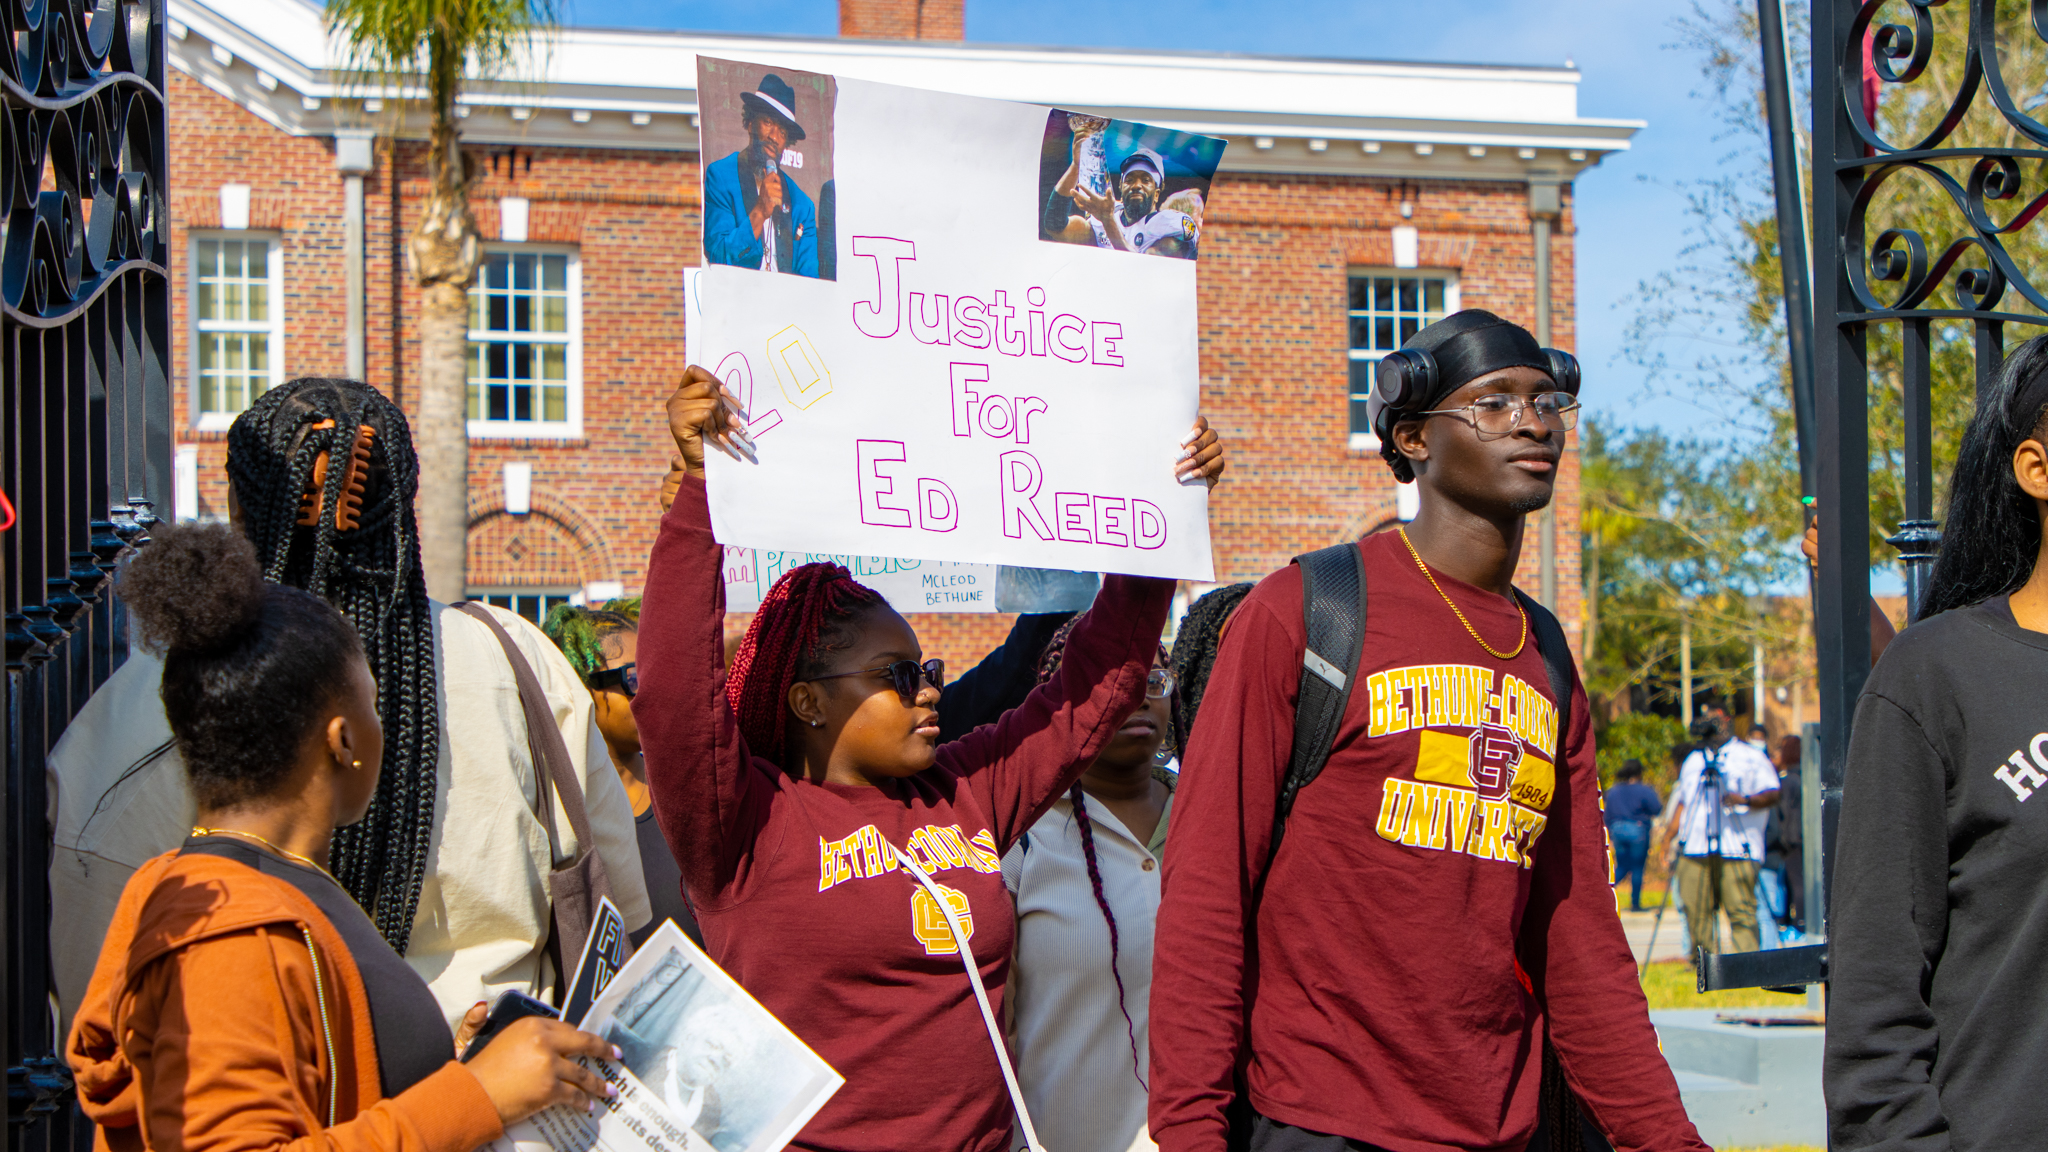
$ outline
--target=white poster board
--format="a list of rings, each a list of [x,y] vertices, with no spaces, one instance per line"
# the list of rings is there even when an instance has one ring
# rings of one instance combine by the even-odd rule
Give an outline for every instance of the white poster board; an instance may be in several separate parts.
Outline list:
[[[758,463],[708,458],[713,527],[721,542],[754,548],[1212,579],[1205,487],[1172,476],[1198,404],[1195,262],[1202,206],[1221,140],[1010,103],[831,77],[768,65],[700,59],[705,187],[705,265],[687,302],[691,360],[715,371],[747,408]],[[1093,217],[1057,187],[1070,168],[1101,199]],[[1104,226],[1098,206],[1113,201],[1117,223]]]

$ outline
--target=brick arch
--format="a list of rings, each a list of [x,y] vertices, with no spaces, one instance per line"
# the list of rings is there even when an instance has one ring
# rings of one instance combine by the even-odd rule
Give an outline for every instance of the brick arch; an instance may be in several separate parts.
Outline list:
[[[1381,501],[1347,521],[1340,532],[1327,542],[1333,544],[1356,539],[1390,529],[1399,523],[1396,501]]]
[[[619,572],[606,538],[594,522],[568,502],[551,493],[535,490],[531,495],[531,513],[517,516],[506,511],[501,485],[474,490],[469,507],[468,550],[468,580],[471,585],[540,585],[581,587],[595,581],[618,581]]]

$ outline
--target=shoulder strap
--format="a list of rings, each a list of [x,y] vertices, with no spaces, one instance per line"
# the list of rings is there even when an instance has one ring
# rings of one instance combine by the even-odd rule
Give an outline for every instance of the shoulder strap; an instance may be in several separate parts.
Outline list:
[[[1302,598],[1306,636],[1290,762],[1276,804],[1272,852],[1277,853],[1287,817],[1301,788],[1315,779],[1327,761],[1344,714],[1362,652],[1367,605],[1367,586],[1362,550],[1356,542],[1347,542],[1293,558],[1302,571]]]
[[[1515,594],[1529,618],[1539,654],[1543,660],[1553,696],[1559,707],[1558,745],[1552,763],[1562,761],[1574,702],[1574,681],[1571,668],[1573,659],[1562,627],[1552,612],[1516,588]]]
[[[889,849],[900,863],[917,881],[942,914],[963,964],[972,993],[976,1000],[1007,1087],[1028,1152],[1047,1152],[1039,1140],[1008,1054],[1003,1032],[996,1021],[971,949],[969,938],[956,911],[928,874],[911,855],[890,843]]]
[[[571,758],[546,696],[532,668],[512,638],[486,608],[474,602],[462,602],[453,607],[484,623],[498,639],[512,668],[527,723],[529,744],[540,788],[540,818],[554,841],[553,806],[547,801],[551,779],[581,851],[595,851],[595,842],[587,815],[582,788],[575,775]],[[559,848],[551,843],[551,849],[559,856]]]

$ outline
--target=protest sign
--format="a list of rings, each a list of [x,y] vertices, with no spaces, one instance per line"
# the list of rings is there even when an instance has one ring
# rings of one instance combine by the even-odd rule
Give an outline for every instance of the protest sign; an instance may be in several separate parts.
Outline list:
[[[875,556],[834,555],[725,546],[722,554],[727,611],[754,611],[777,579],[790,568],[821,561],[844,565],[858,581],[880,593],[898,612],[951,612],[962,613],[1082,611],[1089,606],[1100,583],[1097,575],[1088,573]]]
[[[622,1060],[577,1058],[619,1090],[594,1116],[579,1107],[553,1106],[514,1126],[479,1152],[776,1152],[785,1147],[845,1081],[667,920],[614,975],[576,1026],[604,1038],[621,1051]]]
[[[876,556],[831,555],[725,546],[723,562],[728,611],[754,611],[775,581],[787,570],[810,562],[827,561],[846,566],[856,580],[880,593],[899,612],[951,612],[990,613],[1002,610],[997,605],[998,566],[917,560]]]
[[[1015,103],[929,92],[761,65],[701,58],[706,258],[686,305],[691,359],[717,373],[745,407],[758,461],[744,464],[713,454],[708,463],[714,532],[729,546],[1211,579],[1206,488],[1175,482],[1173,469],[1197,412],[1196,265],[1203,202],[1223,143],[1213,138]]]

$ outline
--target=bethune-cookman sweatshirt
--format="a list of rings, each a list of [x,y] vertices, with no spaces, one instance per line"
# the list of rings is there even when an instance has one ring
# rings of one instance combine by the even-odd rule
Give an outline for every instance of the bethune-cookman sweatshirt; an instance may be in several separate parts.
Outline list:
[[[709,954],[847,1081],[791,1147],[839,1152],[1000,1152],[1008,1147],[1014,1111],[945,918],[890,848],[914,855],[962,913],[981,976],[999,1020],[1014,940],[1014,918],[999,857],[1070,787],[1141,699],[1174,588],[1174,582],[1111,576],[1069,642],[1060,674],[999,720],[940,747],[935,768],[872,788],[809,783],[749,754],[726,701],[722,653],[722,551],[712,536],[703,481],[686,480],[661,526],[650,564],[640,629],[641,687],[634,702],[656,811],[695,903]]]
[[[1834,1147],[1926,1150],[2038,1149],[2048,1137],[2048,1099],[2043,1070],[2048,1048],[2048,1008],[2041,977],[2048,950],[2048,635],[2022,629],[2003,596],[1915,624],[1889,644],[1860,697],[1849,748],[1829,910],[1831,989],[1824,1080]]]
[[[1257,904],[1251,880],[1270,849],[1277,793],[1288,764],[1305,638],[1300,570],[1292,565],[1261,582],[1234,615],[1198,717],[1174,806],[1154,948],[1150,1126],[1162,1152],[1220,1152],[1240,1052],[1253,1108],[1274,1121],[1406,1152],[1522,1150],[1537,1122],[1544,1012],[1566,1076],[1618,1149],[1703,1150],[1658,1047],[1613,900],[1585,691],[1575,690],[1561,767],[1554,765],[1560,716],[1533,636],[1513,660],[1495,660],[1473,640],[1392,531],[1363,540],[1369,592],[1366,638],[1347,712],[1322,775],[1301,790]],[[1511,601],[1439,573],[1436,579],[1489,643],[1506,650],[1522,626]],[[1517,980],[1518,959],[1536,995]]]

